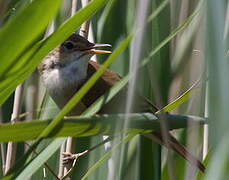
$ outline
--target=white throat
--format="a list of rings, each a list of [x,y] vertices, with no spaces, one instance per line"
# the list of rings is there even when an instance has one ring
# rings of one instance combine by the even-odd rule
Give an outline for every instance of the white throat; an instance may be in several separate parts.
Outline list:
[[[44,70],[46,71],[42,73],[42,79],[51,96],[53,97],[64,96],[72,96],[86,78],[87,76],[87,65],[88,61],[86,60],[81,60],[79,61],[73,61],[69,63],[63,67],[57,67],[52,69]]]

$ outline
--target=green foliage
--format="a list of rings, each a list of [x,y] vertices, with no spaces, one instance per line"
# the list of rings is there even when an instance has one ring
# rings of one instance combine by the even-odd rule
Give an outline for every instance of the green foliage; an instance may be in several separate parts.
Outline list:
[[[43,33],[48,24],[56,13],[60,5],[61,0],[55,1],[49,1],[37,0],[30,4],[6,23],[0,32],[0,41],[5,45],[0,48],[1,57],[0,80],[0,104],[2,104],[6,99],[10,95],[17,85],[23,81],[21,74],[22,68],[26,69],[25,65],[27,64],[29,59],[26,62],[19,60],[25,54],[27,50],[34,46],[37,42],[39,37]]]
[[[48,136],[46,137],[66,137],[70,136],[75,137],[80,137],[102,135],[111,135],[115,133],[119,134],[126,131],[128,132],[134,130],[144,130],[148,131],[160,129],[160,118],[159,118],[152,114],[147,113],[137,114],[129,114],[130,121],[130,125],[126,129],[122,129],[123,126],[119,126],[122,128],[117,129],[116,124],[122,125],[124,122],[125,114],[106,115],[86,117],[72,117],[66,118],[60,123],[59,127]],[[30,122],[23,122],[12,124],[4,124],[0,126],[0,142],[17,141],[24,141],[33,140],[37,138],[41,133],[53,120],[34,120]],[[204,124],[204,119],[200,118],[201,117],[178,115],[167,115],[168,125],[169,129],[174,129],[183,128],[187,127],[188,123],[192,123],[196,125]],[[18,133],[22,131],[24,133]]]
[[[77,137],[77,150],[80,152],[99,143],[104,135],[113,135],[114,139],[110,143],[110,148],[105,149],[103,145],[77,161],[72,173],[74,179],[106,179],[110,178],[123,179],[191,179],[226,179],[228,175],[228,123],[227,119],[228,99],[228,64],[226,60],[228,51],[228,27],[225,16],[228,12],[228,0],[218,2],[213,0],[181,1],[158,0],[152,1],[144,0],[140,1],[134,0],[125,1],[119,0],[93,0],[84,8],[80,8],[74,16],[70,17],[71,1],[65,0],[50,1],[46,0],[13,0],[9,1],[0,1],[0,27],[0,52],[1,56],[0,65],[0,103],[2,107],[3,122],[9,121],[11,112],[9,108],[14,106],[9,98],[19,84],[25,82],[25,91],[23,101],[23,112],[28,111],[26,99],[30,99],[31,94],[27,94],[30,85],[26,81],[44,57],[74,32],[79,29],[82,23],[91,19],[95,42],[112,44],[113,52],[107,59],[106,56],[97,57],[99,62],[103,62],[102,66],[93,76],[75,95],[63,109],[59,110],[49,96],[43,96],[44,91],[41,84],[37,87],[39,100],[35,103],[37,108],[34,120],[22,122],[0,124],[0,142],[35,140],[26,153],[22,153],[23,148],[19,147],[16,164],[3,179],[42,179],[56,179],[44,164],[46,161],[55,174],[58,175],[59,148],[68,136]],[[138,67],[137,90],[151,102],[159,107],[157,116],[149,113],[128,114],[128,126],[125,126],[127,114],[94,115],[122,90],[126,88],[134,75],[129,66],[135,51],[139,51],[140,66]],[[165,129],[172,130],[181,129],[174,135],[188,146],[191,153],[202,157],[202,148],[207,149],[206,143],[211,147],[211,153],[203,152],[207,157],[204,162],[207,167],[206,174],[196,171],[183,159],[179,155],[166,150],[143,135],[152,131],[158,131]],[[124,77],[78,117],[64,117],[84,96],[108,68]],[[207,130],[198,125],[204,125],[206,120],[210,123],[209,142],[204,134]],[[136,23],[142,19],[145,14],[147,21],[145,27],[136,27]],[[50,36],[46,35],[51,23],[59,25]],[[1,143],[1,166],[4,162],[5,143]],[[134,41],[143,35],[142,42]],[[176,112],[176,114],[162,114],[165,112]],[[140,9],[147,5],[143,13]],[[2,176],[4,168],[0,167]],[[43,175],[44,167],[47,177]],[[206,23],[202,17],[206,17]],[[209,118],[201,118],[208,115]],[[67,19],[64,23],[62,19]],[[181,128],[186,128],[183,132]]]

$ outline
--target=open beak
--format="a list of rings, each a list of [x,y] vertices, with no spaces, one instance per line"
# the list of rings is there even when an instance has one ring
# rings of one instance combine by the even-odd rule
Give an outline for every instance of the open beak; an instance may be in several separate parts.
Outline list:
[[[111,51],[103,50],[98,50],[95,48],[107,47],[111,47],[111,45],[109,44],[94,44],[96,45],[92,46],[88,49],[87,48],[87,52],[91,53],[92,54],[104,54],[113,53]]]

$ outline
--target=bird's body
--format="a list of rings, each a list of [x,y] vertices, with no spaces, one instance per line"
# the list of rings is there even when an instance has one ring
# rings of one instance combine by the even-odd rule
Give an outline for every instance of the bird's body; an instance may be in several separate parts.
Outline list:
[[[87,54],[83,51],[78,51],[74,52],[71,48],[71,45],[73,48],[72,40],[71,42],[69,38],[69,42],[66,42],[49,53],[40,65],[38,69],[41,75],[42,80],[44,84],[48,90],[50,95],[59,107],[62,108],[75,93],[79,88],[87,77],[87,73],[88,59],[94,54]],[[87,41],[85,41],[87,45],[91,44]]]
[[[95,44],[91,43],[82,37],[76,34],[74,34],[66,40],[61,46],[56,48],[50,53],[46,57],[38,68],[42,79],[44,84],[47,88],[50,95],[59,107],[62,108],[89,78],[100,68],[100,64],[89,60],[94,54],[109,53],[109,51],[95,50],[95,48],[100,47],[106,47],[110,45],[106,44]],[[120,80],[120,76],[110,70],[106,70],[100,78],[84,97],[79,105],[73,109],[73,111],[69,114],[73,115],[77,115],[92,104],[98,98],[103,95],[116,83]],[[112,113],[123,112],[125,105],[124,101],[126,94],[125,88],[117,95],[107,104],[101,109],[100,113]],[[203,170],[204,168],[201,163],[197,160],[189,153],[185,149],[173,136],[170,136],[169,141],[169,146],[191,162],[195,161],[200,169]],[[145,99],[138,95],[136,95],[138,103],[133,112],[151,112],[153,113],[158,109]],[[153,134],[163,145],[163,139],[160,133],[156,132]]]
[[[94,53],[110,53],[110,51],[94,50],[89,53],[84,53],[91,49],[86,46],[93,47],[97,47],[110,46],[106,44],[98,45],[91,43],[85,39],[78,35],[75,34],[59,47],[55,49],[49,54],[45,58],[38,68],[41,75],[42,80],[52,98],[60,108],[63,108],[64,106],[80,88],[99,68],[101,65],[95,61],[91,61],[90,58]],[[72,110],[71,115],[78,115],[84,109],[92,104],[98,98],[103,95],[116,83],[121,79],[119,75],[107,69],[97,82],[89,91],[82,100],[80,104]],[[106,105],[101,109],[100,113],[111,113],[124,112],[124,102],[126,90],[122,90],[112,101]],[[151,111],[152,107],[154,113],[157,109],[151,105],[151,108],[148,101],[139,101],[141,104],[139,109],[135,108],[134,112],[142,112]],[[72,43],[82,41],[80,45],[85,44],[85,51],[78,51],[75,52],[71,49],[65,48],[66,42],[69,47],[73,47],[68,43]],[[118,108],[114,108],[114,104],[118,104],[119,104]],[[140,100],[143,97],[137,96]],[[147,110],[143,107],[150,108]]]

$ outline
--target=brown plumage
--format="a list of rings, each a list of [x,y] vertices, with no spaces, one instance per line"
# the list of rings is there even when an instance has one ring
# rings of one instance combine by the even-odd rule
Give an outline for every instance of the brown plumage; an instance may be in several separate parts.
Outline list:
[[[109,53],[108,51],[96,50],[94,48],[110,46],[106,44],[95,44],[91,43],[82,37],[76,34],[74,34],[66,40],[61,46],[57,48],[46,57],[40,66],[39,70],[44,83],[48,90],[51,96],[61,109],[89,78],[98,70],[100,66],[97,62],[89,61],[90,57],[94,54],[103,53]],[[107,69],[100,78],[84,97],[81,102],[71,113],[71,115],[78,114],[95,102],[99,97],[103,95],[116,83],[122,78],[115,73]],[[184,146],[177,141],[172,135],[168,133],[167,145],[164,141],[160,132],[153,132],[152,134],[155,139],[160,143],[171,148],[187,160],[193,165],[198,167],[203,173],[205,169],[202,163],[187,151]],[[126,96],[126,88],[124,88],[107,104],[103,106],[99,113],[124,113],[125,105],[126,102],[123,102]],[[158,109],[144,98],[138,95],[135,95],[136,102],[132,112],[148,112],[155,113]]]

